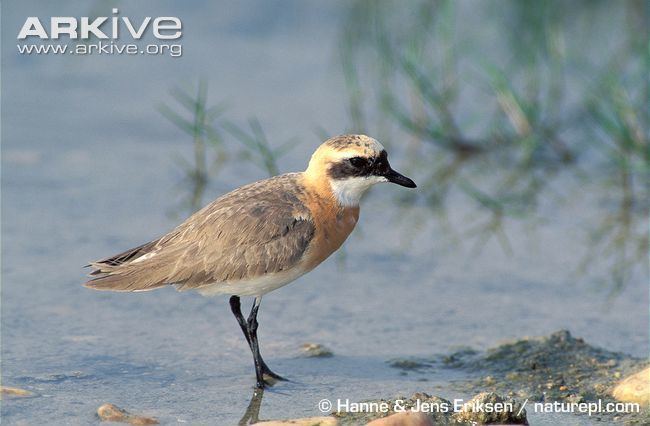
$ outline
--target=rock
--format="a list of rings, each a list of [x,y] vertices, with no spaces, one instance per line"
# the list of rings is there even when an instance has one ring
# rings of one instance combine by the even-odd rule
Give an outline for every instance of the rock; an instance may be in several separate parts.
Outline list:
[[[257,425],[262,426],[330,426],[334,426],[338,425],[338,421],[332,417],[325,416],[321,417],[316,417],[295,419],[283,420],[264,421],[256,423],[253,426]]]
[[[420,412],[403,412],[391,415],[387,417],[377,419],[368,423],[367,426],[435,426],[431,418],[425,414]]]
[[[105,403],[97,409],[97,414],[101,421],[106,421],[127,423],[133,425],[148,425],[159,424],[158,420],[154,418],[134,415],[110,403]]]
[[[617,401],[626,402],[631,402],[638,403],[643,406],[650,406],[650,367],[643,370],[624,379],[614,388],[612,394]]]
[[[566,401],[570,403],[579,403],[586,402],[583,394],[578,393],[576,394],[569,394],[571,395],[567,396]]]
[[[404,358],[398,358],[387,361],[390,367],[402,370],[420,370],[430,366],[430,365],[422,361],[416,359]]]
[[[0,386],[0,392],[2,396],[23,397],[27,397],[35,395],[31,392],[23,389],[12,387]]]
[[[522,409],[521,404],[512,399],[506,399],[492,392],[482,392],[464,404],[461,410],[452,416],[457,422],[461,422],[483,424],[517,424],[528,425],[525,409]]]
[[[122,421],[130,415],[126,410],[121,409],[113,404],[107,403],[99,407],[97,411],[97,414],[102,421]]]
[[[301,355],[304,357],[321,357],[319,358],[331,357],[333,356],[333,352],[324,346],[320,344],[312,343],[304,343],[301,348]]]

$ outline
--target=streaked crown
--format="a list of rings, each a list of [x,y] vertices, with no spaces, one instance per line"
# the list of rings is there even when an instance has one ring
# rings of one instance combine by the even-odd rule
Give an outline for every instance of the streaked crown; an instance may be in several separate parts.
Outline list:
[[[347,134],[333,137],[329,139],[319,146],[312,156],[309,165],[308,172],[321,174],[323,177],[333,164],[342,164],[344,160],[359,157],[367,160],[379,157],[385,151],[383,146],[377,140],[365,135],[355,135]]]
[[[328,148],[338,153],[349,155],[354,155],[366,157],[372,157],[377,156],[385,149],[377,140],[365,135],[341,135],[329,139],[320,146],[322,147]]]

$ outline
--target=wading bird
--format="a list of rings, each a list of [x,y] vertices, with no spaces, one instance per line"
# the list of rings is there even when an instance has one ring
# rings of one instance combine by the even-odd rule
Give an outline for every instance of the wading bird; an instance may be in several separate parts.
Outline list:
[[[373,185],[382,182],[390,182],[410,188],[416,188],[415,182],[391,169],[384,147],[379,142],[365,135],[342,135],[327,140],[316,150],[305,172],[284,174],[244,186],[222,196],[194,214],[173,230],[160,238],[114,256],[90,263],[92,279],[84,285],[92,289],[129,292],[146,291],[173,284],[180,291],[195,290],[204,295],[230,294],[230,306],[252,351],[258,388],[284,378],[272,372],[261,357],[257,337],[257,315],[263,295],[289,283],[315,268],[342,245],[357,223],[361,196]],[[248,319],[243,318],[240,305],[240,296],[254,296],[254,303]]]

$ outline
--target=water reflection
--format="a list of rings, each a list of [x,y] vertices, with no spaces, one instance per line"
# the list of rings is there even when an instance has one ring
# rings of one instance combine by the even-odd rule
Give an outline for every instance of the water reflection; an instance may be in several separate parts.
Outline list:
[[[254,389],[251,399],[244,414],[238,423],[239,426],[243,426],[258,423],[259,421],[259,414],[261,406],[264,393],[264,389]]]

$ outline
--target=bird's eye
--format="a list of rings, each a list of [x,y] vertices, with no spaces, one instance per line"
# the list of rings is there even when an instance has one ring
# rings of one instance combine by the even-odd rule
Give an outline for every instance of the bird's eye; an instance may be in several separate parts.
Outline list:
[[[365,159],[361,157],[353,157],[349,159],[349,161],[353,167],[359,168],[365,166],[367,163]]]

